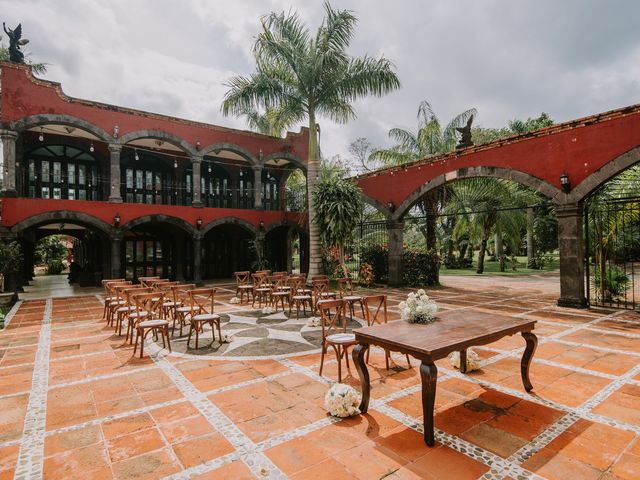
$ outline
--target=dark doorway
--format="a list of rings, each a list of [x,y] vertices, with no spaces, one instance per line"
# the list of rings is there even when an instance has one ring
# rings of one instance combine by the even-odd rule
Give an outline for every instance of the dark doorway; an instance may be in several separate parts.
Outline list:
[[[215,227],[206,234],[203,242],[204,248],[203,266],[202,270],[203,274],[203,278],[232,278],[234,271],[250,270],[252,258],[251,247],[253,236],[249,231],[236,225],[227,224]]]

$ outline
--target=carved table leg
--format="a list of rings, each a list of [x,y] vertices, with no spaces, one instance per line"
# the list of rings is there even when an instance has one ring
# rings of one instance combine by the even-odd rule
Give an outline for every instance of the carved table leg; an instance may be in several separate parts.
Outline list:
[[[369,348],[369,344],[359,344],[352,350],[352,357],[361,381],[362,399],[359,408],[362,413],[367,413],[370,396],[370,379],[365,360],[365,354]]]
[[[538,341],[536,335],[531,332],[522,332],[522,335],[526,341],[526,347],[521,360],[521,374],[524,387],[527,392],[531,391],[533,388],[529,378],[529,369],[533,355],[536,349]]]
[[[422,361],[420,371],[422,382],[422,397],[424,424],[424,437],[425,443],[429,446],[434,446],[434,411],[436,390],[437,372],[437,367],[432,363]]]
[[[467,351],[466,349],[459,351],[460,357],[460,364],[459,371],[462,373],[466,373],[467,369]]]

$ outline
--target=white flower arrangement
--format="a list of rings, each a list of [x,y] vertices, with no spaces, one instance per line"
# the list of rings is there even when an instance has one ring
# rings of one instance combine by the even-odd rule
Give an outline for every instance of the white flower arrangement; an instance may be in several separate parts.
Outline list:
[[[401,319],[410,323],[415,323],[424,324],[431,323],[435,318],[438,308],[436,303],[430,299],[424,290],[421,289],[416,292],[409,293],[406,301],[400,303],[401,315]]]
[[[240,299],[239,298],[234,296],[234,297],[231,298],[229,303],[232,304],[238,304],[240,303]]]
[[[466,368],[466,372],[469,372],[480,369],[480,357],[476,352],[471,349],[467,349]],[[460,353],[456,351],[457,352],[451,352],[448,356],[452,366],[459,369],[460,367]]]
[[[335,417],[343,418],[358,414],[360,413],[359,407],[360,401],[360,396],[354,388],[348,385],[336,383],[329,390],[325,396],[324,405],[329,414]]]
[[[231,343],[233,339],[233,338],[232,334],[226,333],[222,335],[221,343]]]
[[[268,315],[275,313],[276,310],[272,307],[267,306],[263,308],[262,311],[263,314]]]
[[[321,318],[319,317],[310,317],[307,322],[307,327],[317,327],[321,326]]]

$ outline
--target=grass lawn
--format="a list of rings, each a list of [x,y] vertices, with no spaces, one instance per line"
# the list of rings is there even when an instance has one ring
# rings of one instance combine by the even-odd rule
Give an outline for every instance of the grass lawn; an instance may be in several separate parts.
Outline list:
[[[517,266],[515,271],[512,270],[511,260],[506,261],[506,272],[500,272],[500,266],[498,261],[491,261],[485,260],[484,265],[484,271],[483,275],[525,275],[538,274],[555,271],[559,270],[559,259],[556,254],[553,260],[541,270],[527,268],[526,265],[527,260],[526,256],[516,256]],[[474,264],[473,268],[467,269],[448,269],[443,266],[440,269],[440,275],[476,275],[477,259],[477,251],[474,256]]]

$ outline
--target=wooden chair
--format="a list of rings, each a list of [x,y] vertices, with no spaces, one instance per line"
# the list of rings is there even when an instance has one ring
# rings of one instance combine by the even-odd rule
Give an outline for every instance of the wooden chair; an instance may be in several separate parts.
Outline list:
[[[174,298],[174,289],[179,287],[185,288],[191,285],[194,289],[196,284],[185,284],[181,285],[179,281],[170,282],[162,283],[157,286],[157,291],[162,291],[166,293],[162,306],[161,319],[169,319],[173,320],[175,325],[175,308],[181,305],[175,303]]]
[[[327,277],[323,279],[317,279],[312,281],[313,293],[314,309],[317,310],[318,308],[318,302],[322,300],[336,299],[338,294],[329,291],[329,281]]]
[[[131,281],[121,282],[123,283],[109,284],[108,288],[112,291],[112,295],[110,299],[107,314],[107,326],[114,326],[116,322],[118,309],[127,305],[127,302],[124,290],[141,287],[138,285],[133,285]]]
[[[309,306],[310,312],[314,312],[313,303],[313,298],[304,287],[305,278],[301,277],[289,277],[289,286],[291,287],[289,295],[289,317],[294,303],[296,307],[296,318],[299,318],[299,312],[301,305],[306,317],[306,306]]]
[[[278,305],[280,302],[284,313],[285,307],[285,299],[290,307],[291,299],[291,287],[285,283],[287,283],[287,275],[274,276],[274,283],[271,290],[270,295],[270,302],[276,311],[278,310]]]
[[[145,277],[139,277],[138,280],[140,284],[144,287],[151,286],[147,284],[149,283],[149,282],[154,280],[158,280],[161,278],[158,276],[147,276]]]
[[[102,284],[105,290],[105,294],[103,314],[103,318],[109,321],[109,317],[110,307],[113,302],[117,301],[117,295],[115,290],[115,286],[120,285],[129,285],[132,283],[124,279],[113,279],[111,280],[103,280]]]
[[[268,305],[270,293],[271,293],[271,286],[267,275],[262,273],[252,273],[253,285],[253,293],[252,308],[254,308],[256,299],[258,299],[259,303],[259,308],[262,308],[262,303],[263,301]]]
[[[193,332],[195,331],[195,348],[198,349],[199,332],[204,332],[203,328],[205,324],[210,324],[212,331],[212,344],[215,340],[215,329],[217,329],[220,342],[222,343],[220,316],[214,313],[215,298],[216,288],[196,288],[189,291],[187,302],[192,308],[189,318],[190,326],[187,343],[189,349],[190,340]]]
[[[136,305],[133,299],[133,295],[137,293],[149,293],[152,291],[151,287],[143,287],[139,285],[124,289],[122,292],[125,304],[117,308],[116,313],[117,314],[116,319],[115,330],[120,337],[122,333],[122,326],[124,322],[124,319],[136,311]]]
[[[341,278],[337,280],[339,298],[344,299],[350,314],[350,319],[353,319],[355,307],[356,304],[359,304],[362,312],[363,318],[366,318],[363,303],[362,301],[363,297],[358,295],[354,295],[353,288],[353,284],[351,278]]]
[[[176,321],[179,325],[180,329],[180,336],[182,336],[183,326],[185,326],[187,321],[187,316],[193,312],[194,308],[187,303],[189,295],[189,291],[197,287],[195,284],[185,284],[172,287],[173,295],[173,309],[172,307],[173,316],[172,333],[174,333],[176,328]]]
[[[242,303],[244,299],[244,295],[246,294],[248,302],[250,296],[252,296],[253,292],[253,286],[250,282],[250,271],[240,271],[234,273],[236,281],[236,297],[240,297],[240,303]]]
[[[387,295],[382,294],[378,295],[364,296],[362,300],[366,314],[365,316],[369,327],[376,324],[386,324],[388,320],[387,315]],[[386,369],[389,370],[389,365],[390,351],[385,349],[385,357]],[[369,357],[370,347],[367,352],[366,362],[369,363]],[[411,367],[409,356],[407,354],[406,357],[409,368]]]
[[[349,370],[348,348],[357,344],[354,333],[346,333],[346,327],[345,302],[341,299],[319,301],[318,308],[320,313],[322,329],[322,341],[321,362],[319,375],[322,375],[324,358],[326,352],[329,346],[334,349],[338,363],[338,382],[341,382],[341,361],[344,356],[347,368]]]
[[[171,347],[168,327],[169,321],[158,318],[158,315],[161,310],[164,299],[164,292],[152,292],[148,293],[135,295],[136,306],[138,310],[148,312],[148,314],[142,321],[137,321],[135,325],[136,335],[133,355],[135,355],[138,347],[138,340],[140,340],[140,358],[143,358],[144,347],[144,343],[147,333],[152,332],[156,335],[160,332],[163,342],[163,346],[171,351]]]

